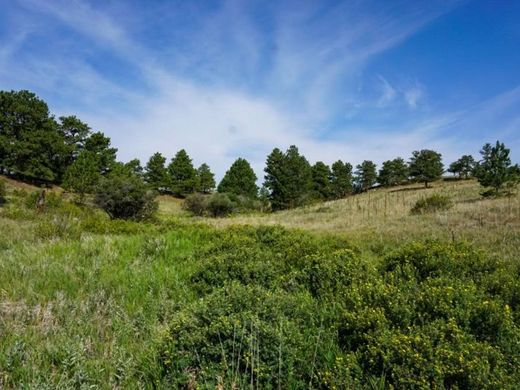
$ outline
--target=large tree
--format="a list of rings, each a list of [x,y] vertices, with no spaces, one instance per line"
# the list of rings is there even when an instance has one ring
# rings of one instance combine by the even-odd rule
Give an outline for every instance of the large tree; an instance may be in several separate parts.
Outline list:
[[[425,150],[414,151],[410,160],[409,167],[409,175],[415,180],[419,182],[424,182],[426,188],[429,184],[427,183],[440,179],[444,171],[443,168],[442,158],[441,154],[432,150],[423,149]]]
[[[196,171],[192,164],[192,160],[184,149],[179,150],[169,164],[168,169],[171,192],[178,196],[185,196],[195,192],[197,181]]]
[[[392,186],[400,184],[404,182],[408,179],[408,167],[406,163],[402,158],[399,157],[392,160],[388,160],[382,163],[382,167],[379,171],[378,182],[383,186]]]
[[[343,163],[340,159],[332,164],[331,175],[331,190],[333,198],[338,199],[343,198],[352,192],[353,188],[352,181],[352,166],[349,162]]]
[[[110,138],[105,136],[102,132],[95,132],[88,137],[85,142],[84,146],[84,150],[89,152],[93,155],[97,165],[98,170],[100,174],[105,175],[109,173],[113,168],[116,162],[116,158],[117,148],[111,147],[111,142]]]
[[[83,151],[77,157],[71,165],[67,169],[64,176],[63,187],[68,190],[76,193],[79,197],[79,201],[82,203],[85,197],[85,194],[92,193],[101,178],[95,157],[91,152]]]
[[[304,204],[311,195],[312,189],[312,170],[310,165],[306,158],[300,154],[297,147],[292,144],[284,154],[278,149],[274,149],[272,153],[268,156],[265,169],[265,181],[264,185],[270,192],[270,199],[273,210],[277,210],[296,207]]]
[[[166,159],[161,153],[157,152],[151,156],[145,167],[144,172],[144,177],[147,184],[153,189],[160,192],[165,192],[168,187],[168,172],[165,165]]]
[[[454,162],[450,164],[448,171],[456,175],[460,178],[468,179],[473,173],[476,165],[476,161],[474,159],[471,155],[464,155]]]
[[[328,165],[318,160],[312,167],[312,179],[313,193],[315,198],[322,200],[326,200],[330,199],[332,194],[331,185],[331,171]]]
[[[258,195],[258,187],[256,184],[257,177],[250,165],[248,161],[242,158],[238,158],[230,167],[219,184],[217,189],[219,193],[225,193],[245,196],[251,198],[256,198]]]
[[[212,192],[215,187],[216,183],[215,182],[214,175],[211,171],[209,166],[204,162],[197,170],[197,183],[198,191],[204,193],[208,193]]]
[[[520,177],[520,170],[517,164],[512,167],[509,155],[510,151],[503,143],[496,141],[495,147],[488,143],[485,144],[480,152],[482,156],[482,158],[476,169],[476,176],[480,184],[485,187],[491,187],[493,193],[497,195],[504,187],[518,184]]]
[[[0,91],[0,171],[6,174],[32,180],[52,182],[56,182],[59,178],[61,165],[64,159],[64,138],[58,129],[58,125],[49,112],[47,104],[33,93],[24,90],[17,92]]]
[[[355,179],[357,187],[362,191],[365,191],[369,189],[376,183],[377,179],[376,164],[369,160],[365,160],[361,164],[356,165]]]

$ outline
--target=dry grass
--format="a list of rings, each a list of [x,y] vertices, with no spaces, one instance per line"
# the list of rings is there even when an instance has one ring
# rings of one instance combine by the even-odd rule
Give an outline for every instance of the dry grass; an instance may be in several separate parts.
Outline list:
[[[332,201],[296,209],[269,214],[249,215],[241,215],[225,219],[207,219],[207,223],[219,227],[233,225],[280,225],[291,228],[298,228],[320,233],[327,232],[345,235],[357,241],[373,245],[387,241],[398,242],[424,238],[458,240],[464,240],[477,244],[482,247],[498,247],[502,253],[508,257],[518,257],[520,242],[520,196],[497,198],[484,198],[479,194],[482,190],[476,181],[464,181],[436,182],[428,190],[417,184],[385,189],[379,189],[337,201]],[[411,215],[410,211],[416,200],[437,193],[449,196],[454,202],[453,208],[449,210],[425,215]]]

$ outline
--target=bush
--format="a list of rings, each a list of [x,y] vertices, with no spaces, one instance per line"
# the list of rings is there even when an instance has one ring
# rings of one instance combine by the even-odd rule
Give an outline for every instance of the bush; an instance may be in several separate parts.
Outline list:
[[[428,213],[450,209],[453,205],[450,197],[443,195],[435,194],[428,197],[420,199],[417,201],[411,210],[411,214],[421,214]]]
[[[233,203],[226,194],[216,193],[210,197],[208,204],[208,211],[212,217],[222,217],[227,216],[232,213],[234,209],[234,205]]]
[[[6,185],[5,181],[0,179],[0,206],[2,206],[6,201]]]
[[[143,220],[151,218],[157,209],[158,206],[155,200],[155,194],[149,190],[142,179],[134,175],[112,174],[102,180],[96,189],[95,199],[95,203],[106,212],[112,219],[124,219]]]
[[[208,206],[208,197],[199,193],[195,193],[186,197],[184,204],[184,208],[192,213],[197,216],[203,216],[207,212]]]

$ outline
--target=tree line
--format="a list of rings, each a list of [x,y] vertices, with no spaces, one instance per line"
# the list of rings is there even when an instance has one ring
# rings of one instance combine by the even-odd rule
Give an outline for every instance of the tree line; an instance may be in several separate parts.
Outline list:
[[[431,182],[440,179],[445,172],[441,154],[429,149],[414,151],[408,161],[400,157],[383,162],[379,170],[373,161],[365,160],[354,168],[350,163],[338,160],[330,166],[321,161],[311,165],[294,144],[285,151],[276,148],[267,156],[262,187],[257,186],[258,177],[245,158],[236,159],[217,186],[214,175],[206,162],[196,168],[184,148],[177,152],[167,165],[167,158],[158,152],[152,155],[143,168],[138,158],[122,164],[116,160],[117,149],[112,147],[110,139],[101,132],[96,132],[75,116],[63,116],[56,119],[49,111],[47,104],[30,91],[17,91],[0,91],[0,173],[16,178],[43,184],[57,184],[76,193],[81,201],[88,193],[99,193],[99,188],[104,188],[106,192],[118,185],[138,190],[134,196],[145,198],[148,190],[185,197],[195,194],[211,194],[215,192],[228,195],[233,199],[258,200],[269,204],[272,210],[294,208],[314,201],[339,199],[357,192],[367,191],[375,186],[392,186],[421,181],[427,187]],[[483,159],[476,161],[471,155],[465,155],[448,166],[447,170],[462,179],[476,177],[483,186],[491,188],[490,193],[497,194],[505,188],[514,187],[520,180],[520,168],[510,163],[509,151],[504,144],[497,141],[495,145],[485,144],[480,152]],[[117,209],[116,201],[97,196],[99,202]],[[113,211],[114,215],[125,215],[128,211]],[[119,197],[125,200],[125,194],[120,192]]]

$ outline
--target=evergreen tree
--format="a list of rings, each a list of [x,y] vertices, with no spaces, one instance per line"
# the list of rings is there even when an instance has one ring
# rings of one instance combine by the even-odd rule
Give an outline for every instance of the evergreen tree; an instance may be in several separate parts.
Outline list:
[[[272,210],[279,210],[285,208],[285,190],[284,186],[285,180],[285,171],[284,173],[285,158],[284,153],[276,147],[267,158],[266,162],[266,166],[264,169],[265,174],[263,188],[268,192],[267,196],[271,204]],[[266,195],[264,190],[264,196]]]
[[[487,143],[485,144],[480,152],[482,156],[482,160],[479,162],[475,171],[477,179],[482,186],[492,188],[492,192],[496,195],[506,186],[515,186],[520,181],[520,168],[516,165],[512,166],[509,155],[511,151],[505,147],[504,143],[497,141],[494,147]]]
[[[256,184],[257,177],[247,160],[239,157],[232,165],[230,168],[225,174],[218,186],[218,192],[245,196],[251,198],[256,198],[258,195],[258,187]]]
[[[356,175],[355,179],[357,187],[362,191],[365,191],[369,189],[376,183],[377,179],[376,164],[369,160],[365,160],[360,164],[356,166]]]
[[[471,155],[463,155],[461,158],[451,164],[450,165],[448,171],[456,175],[460,178],[468,179],[472,175],[474,170],[476,166],[476,162]]]
[[[110,172],[116,162],[116,158],[117,148],[112,148],[110,138],[105,136],[102,132],[95,132],[88,137],[85,142],[84,150],[90,152],[93,156],[96,162],[96,165],[100,174],[105,175]]]
[[[331,185],[331,171],[328,165],[318,160],[312,167],[312,182],[314,197],[318,198],[316,199],[326,200],[330,199],[332,194]]]
[[[142,177],[144,173],[143,167],[142,167],[139,159],[135,158],[124,164],[124,166],[129,172],[134,174],[140,177]]]
[[[310,165],[304,156],[300,155],[297,147],[292,144],[284,154],[278,149],[274,149],[272,153],[268,156],[265,169],[265,181],[264,185],[270,192],[270,199],[273,210],[277,210],[297,207],[305,204],[312,194],[312,170]]]
[[[332,164],[331,175],[331,191],[333,199],[339,199],[343,198],[352,192],[352,165],[348,163],[343,163],[340,159]]]
[[[0,91],[0,171],[6,174],[16,176],[21,178],[40,181],[55,182],[59,179],[61,164],[65,155],[63,135],[59,132],[57,122],[50,116],[47,104],[29,91],[10,92]]]
[[[65,172],[63,186],[67,190],[75,192],[79,197],[80,202],[84,201],[85,194],[91,193],[100,180],[101,176],[97,167],[96,160],[92,153],[84,151],[78,155],[74,162],[69,166]]]
[[[399,157],[395,159],[383,162],[382,167],[379,172],[378,181],[382,186],[392,186],[400,184],[404,182],[408,179],[408,167],[406,163],[402,158]]]
[[[185,196],[194,192],[196,188],[197,182],[196,171],[192,164],[192,160],[184,149],[181,149],[175,156],[169,164],[168,169],[171,192],[178,196]]]
[[[419,151],[414,151],[409,164],[409,174],[415,181],[424,182],[426,188],[428,187],[428,183],[441,178],[443,173],[443,166],[441,156],[441,154],[431,150],[423,150]]]
[[[168,172],[165,166],[166,158],[160,153],[158,152],[151,156],[145,167],[144,177],[147,184],[153,189],[159,192],[164,192],[168,187]]]
[[[215,187],[216,183],[215,182],[214,175],[211,171],[209,166],[204,162],[197,170],[197,182],[198,190],[203,193],[211,193]]]

